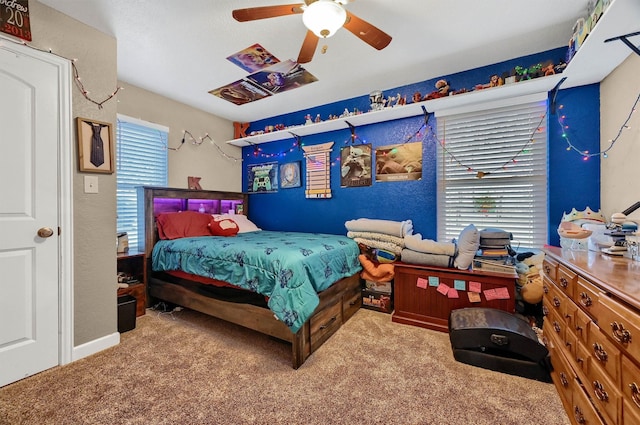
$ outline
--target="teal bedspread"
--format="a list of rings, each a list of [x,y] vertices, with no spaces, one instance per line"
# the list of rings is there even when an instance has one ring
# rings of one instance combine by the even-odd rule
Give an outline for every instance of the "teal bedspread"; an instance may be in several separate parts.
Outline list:
[[[153,250],[152,259],[152,270],[157,271],[181,270],[185,272],[224,281],[269,297],[268,305],[278,319],[287,325],[293,333],[297,332],[319,304],[318,292],[323,291],[342,278],[353,275],[362,269],[358,258],[359,248],[353,240],[344,236],[310,233],[259,231],[238,234],[232,237],[207,236],[158,241]]]

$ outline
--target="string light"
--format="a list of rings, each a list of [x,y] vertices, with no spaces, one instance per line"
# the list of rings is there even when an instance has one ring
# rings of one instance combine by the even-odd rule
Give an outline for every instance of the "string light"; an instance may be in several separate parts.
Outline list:
[[[613,147],[620,137],[623,131],[631,128],[628,124],[637,108],[637,106],[640,101],[640,93],[634,103],[626,119],[621,126],[614,139],[609,140],[609,146],[605,149],[599,152],[591,153],[587,150],[582,150],[580,149],[572,143],[567,132],[571,128],[565,123],[566,115],[558,115],[558,123],[562,131],[561,136],[567,144],[566,151],[574,151],[581,155],[585,161],[592,157],[601,156],[604,158],[608,158],[608,153]],[[563,109],[563,105],[559,105],[559,109]]]
[[[187,130],[183,130],[183,136],[181,140],[180,144],[177,148],[167,147],[168,150],[177,151],[186,143],[187,135],[194,146],[200,146],[207,138],[210,142],[216,149],[220,155],[229,160],[233,160],[235,162],[242,161],[242,158],[238,158],[230,155],[226,153],[220,148],[212,137],[207,133],[202,137],[196,138]]]
[[[95,100],[89,96],[89,91],[85,88],[79,75],[78,69],[75,63],[78,59],[70,59],[61,55],[54,53],[51,48],[47,49],[43,49],[35,47],[22,41],[18,41],[2,37],[2,40],[11,42],[15,44],[19,44],[40,52],[48,53],[53,55],[70,61],[71,63],[73,76],[75,84],[85,99],[98,106],[98,109],[103,109],[103,104],[115,97],[119,91],[124,89],[123,87],[117,86],[115,90],[102,101]]]

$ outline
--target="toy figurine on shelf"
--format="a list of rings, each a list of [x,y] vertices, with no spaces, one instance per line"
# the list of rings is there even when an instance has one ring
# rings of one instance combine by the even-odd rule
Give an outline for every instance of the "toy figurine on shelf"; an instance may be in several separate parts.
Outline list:
[[[432,92],[425,96],[424,100],[428,100],[435,99],[448,96],[450,91],[450,85],[446,80],[442,79],[436,82],[435,85],[436,91]]]
[[[318,123],[322,121],[320,115],[321,114],[317,114],[314,121],[316,123]]]
[[[475,89],[478,90],[500,86],[504,84],[504,80],[497,75],[498,74],[493,74],[490,78],[489,82],[485,84],[479,84],[475,86]]]
[[[412,99],[413,103],[417,103],[422,101],[422,96],[420,92],[415,92],[412,97]]]
[[[313,124],[312,119],[311,121],[311,116],[310,114],[306,114],[305,117],[305,125],[308,125]]]

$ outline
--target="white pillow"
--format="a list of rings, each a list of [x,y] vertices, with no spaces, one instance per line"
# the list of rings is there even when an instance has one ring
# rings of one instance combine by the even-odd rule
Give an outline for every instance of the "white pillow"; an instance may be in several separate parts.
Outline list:
[[[217,219],[229,219],[233,221],[237,224],[239,229],[238,233],[243,233],[257,231],[262,230],[259,228],[244,215],[242,214],[221,214],[223,215],[214,214],[212,215]]]
[[[468,269],[471,265],[479,247],[480,233],[474,225],[470,224],[461,231],[457,243],[458,252],[454,260],[454,266],[459,269],[464,270]]]

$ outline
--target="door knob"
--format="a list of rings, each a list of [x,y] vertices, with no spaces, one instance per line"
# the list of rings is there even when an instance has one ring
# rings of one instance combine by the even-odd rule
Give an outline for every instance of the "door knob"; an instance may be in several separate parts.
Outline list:
[[[43,238],[47,238],[53,235],[55,233],[54,232],[51,228],[47,227],[41,227],[37,232],[38,236]]]

